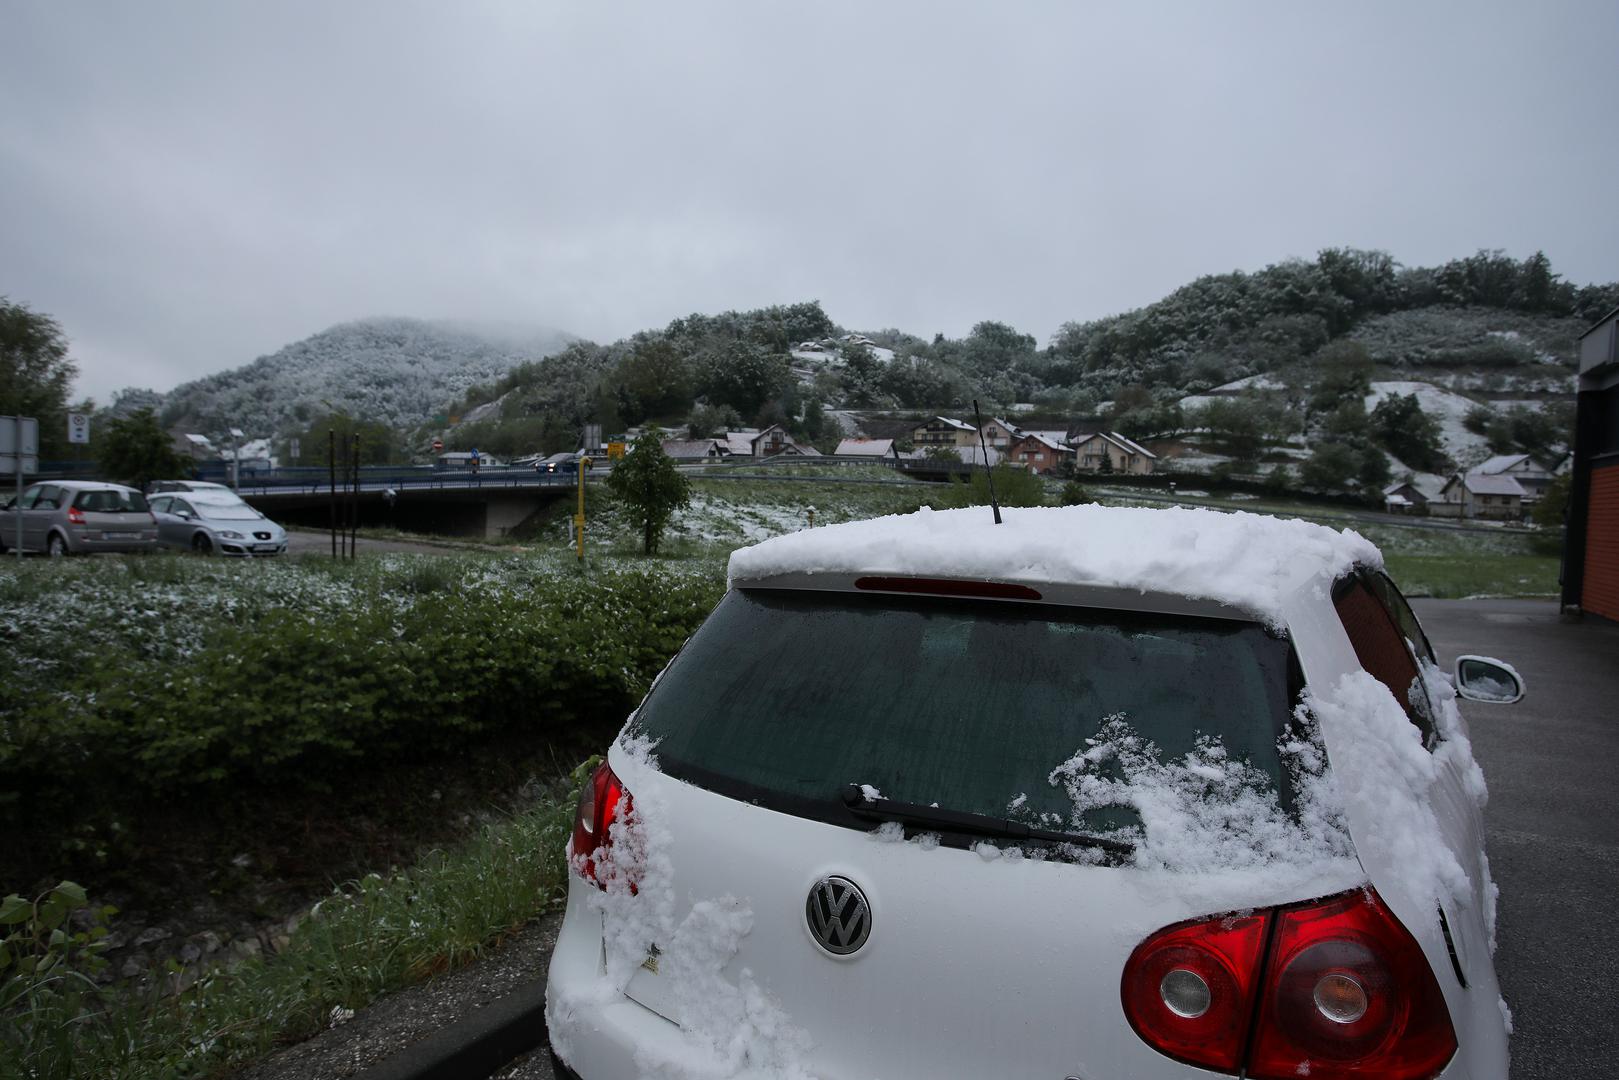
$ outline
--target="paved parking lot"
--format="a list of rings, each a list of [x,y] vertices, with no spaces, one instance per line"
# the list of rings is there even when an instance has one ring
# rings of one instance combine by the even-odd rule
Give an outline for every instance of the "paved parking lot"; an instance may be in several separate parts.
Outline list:
[[[1496,966],[1516,1023],[1511,1048],[1514,1080],[1606,1080],[1619,1074],[1619,937],[1613,929],[1619,893],[1619,626],[1595,622],[1562,623],[1551,601],[1417,601],[1413,604],[1447,668],[1459,652],[1491,655],[1510,662],[1524,676],[1528,696],[1513,707],[1463,703],[1476,752],[1491,788],[1486,817],[1492,871],[1501,890]]]

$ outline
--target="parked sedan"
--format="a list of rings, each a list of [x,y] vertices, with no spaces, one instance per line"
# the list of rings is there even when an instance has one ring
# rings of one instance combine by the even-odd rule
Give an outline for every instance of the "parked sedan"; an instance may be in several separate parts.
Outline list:
[[[14,499],[8,499],[0,510],[0,552],[17,549],[20,525],[21,550],[46,553],[55,556],[95,552],[145,552],[157,548],[156,522],[143,495],[135,489],[102,482],[53,481],[33,484]]]
[[[1506,664],[1476,656],[1442,673],[1414,616],[1363,537],[1307,523],[1212,511],[1068,508],[934,511],[802,531],[732,554],[724,599],[656,681],[582,794],[569,851],[569,903],[549,968],[547,1026],[559,1077],[770,1076],[1196,1080],[1217,1075],[1264,1080],[1507,1080],[1507,1023],[1493,965],[1495,895],[1482,842],[1484,786],[1455,697],[1514,702],[1523,683]]]
[[[180,494],[167,493],[154,496],[151,501],[161,543],[166,546],[203,554],[221,554],[246,557],[283,554],[288,546],[285,530],[231,492],[202,490]]]

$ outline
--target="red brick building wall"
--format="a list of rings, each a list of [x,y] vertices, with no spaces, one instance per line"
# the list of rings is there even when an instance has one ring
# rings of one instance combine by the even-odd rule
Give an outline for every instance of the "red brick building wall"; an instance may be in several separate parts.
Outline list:
[[[1591,472],[1590,480],[1583,583],[1582,609],[1619,621],[1619,465],[1611,465]]]

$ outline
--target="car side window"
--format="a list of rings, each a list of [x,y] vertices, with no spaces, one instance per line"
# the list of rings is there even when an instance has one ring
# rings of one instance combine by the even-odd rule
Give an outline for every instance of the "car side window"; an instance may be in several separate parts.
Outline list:
[[[170,504],[170,512],[177,515],[190,514],[196,516],[188,503],[181,499],[175,497]]]
[[[150,499],[148,503],[149,509],[154,512],[168,512],[169,504],[171,500],[169,496],[158,496]]]
[[[1416,654],[1432,663],[1437,663],[1433,649],[1408,602],[1386,574],[1380,572],[1366,577],[1366,582],[1393,617],[1402,634],[1407,640]]]
[[[62,505],[64,492],[59,486],[51,485],[42,485],[35,506],[41,509],[60,509]]]
[[[17,504],[18,509],[29,509],[34,508],[43,489],[43,485],[32,485],[24,491],[18,499]]]
[[[1395,617],[1361,574],[1340,580],[1334,591],[1334,601],[1337,612],[1362,667],[1389,689],[1413,725],[1420,730],[1425,746],[1432,746],[1435,732],[1430,707],[1413,652]]]

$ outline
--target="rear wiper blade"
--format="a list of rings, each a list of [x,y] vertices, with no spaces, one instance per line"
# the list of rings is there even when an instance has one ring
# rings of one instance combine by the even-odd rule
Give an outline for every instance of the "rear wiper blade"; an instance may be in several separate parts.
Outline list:
[[[864,784],[850,784],[843,789],[842,801],[852,814],[869,820],[892,821],[919,826],[931,826],[949,831],[996,838],[1025,839],[1094,848],[1123,856],[1133,855],[1135,849],[1131,844],[1103,836],[1042,829],[1014,820],[883,798],[867,798]]]

